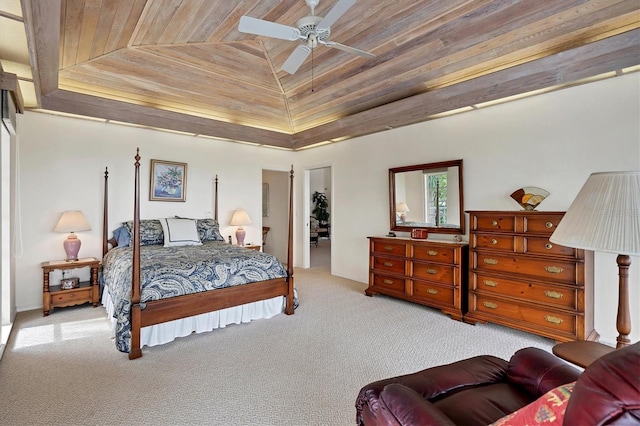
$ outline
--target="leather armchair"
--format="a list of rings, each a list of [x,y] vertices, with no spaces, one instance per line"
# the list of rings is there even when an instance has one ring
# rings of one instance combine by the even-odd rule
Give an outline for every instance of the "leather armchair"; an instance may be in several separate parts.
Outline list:
[[[640,343],[614,351],[593,363],[583,373],[548,352],[535,348],[527,348],[517,351],[508,362],[493,356],[480,356],[372,383],[362,388],[356,401],[357,424],[364,425],[486,425],[516,411],[557,387],[578,380],[567,405],[564,424],[605,424],[610,421],[640,422]]]

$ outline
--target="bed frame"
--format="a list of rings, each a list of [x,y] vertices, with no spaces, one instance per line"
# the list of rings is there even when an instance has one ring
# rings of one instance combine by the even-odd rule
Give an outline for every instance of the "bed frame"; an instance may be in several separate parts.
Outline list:
[[[293,224],[293,166],[290,172],[288,239],[286,277],[252,283],[147,302],[143,310],[140,305],[141,294],[140,281],[140,162],[139,149],[137,149],[135,159],[133,230],[132,300],[131,319],[131,341],[129,359],[141,358],[140,336],[141,328],[170,321],[280,296],[286,296],[285,314],[290,315],[294,313]],[[103,226],[103,257],[107,253],[109,245],[116,246],[115,240],[108,238],[108,170],[105,170]],[[214,205],[214,219],[218,220],[218,179],[216,175],[215,182]]]

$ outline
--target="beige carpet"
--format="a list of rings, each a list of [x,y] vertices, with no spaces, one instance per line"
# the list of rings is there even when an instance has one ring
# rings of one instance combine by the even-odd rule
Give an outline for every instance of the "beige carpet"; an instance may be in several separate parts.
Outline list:
[[[121,425],[353,425],[355,417],[354,402],[360,387],[372,381],[484,353],[507,358],[520,347],[535,346],[550,350],[553,341],[495,325],[469,325],[453,320],[436,310],[382,296],[368,297],[364,295],[365,284],[330,276],[324,267],[295,271],[301,305],[293,316],[279,315],[273,318],[190,336],[160,347],[145,348],[143,358],[133,361],[117,351],[109,335],[104,309],[84,306],[54,310],[49,317],[42,317],[41,311],[20,312],[0,365],[0,425]]]

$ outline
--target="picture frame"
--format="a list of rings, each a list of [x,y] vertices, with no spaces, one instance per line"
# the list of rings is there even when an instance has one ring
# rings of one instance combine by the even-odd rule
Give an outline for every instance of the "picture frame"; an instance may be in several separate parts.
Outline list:
[[[173,201],[182,202],[186,201],[187,168],[187,164],[178,162],[151,159],[150,176],[150,184],[149,201]]]

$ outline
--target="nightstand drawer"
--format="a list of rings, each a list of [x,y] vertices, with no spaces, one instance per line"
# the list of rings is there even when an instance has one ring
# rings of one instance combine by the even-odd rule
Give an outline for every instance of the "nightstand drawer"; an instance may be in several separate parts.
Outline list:
[[[91,301],[92,288],[87,286],[88,287],[84,287],[76,288],[71,290],[58,292],[52,294],[51,298],[53,306],[58,306],[71,305],[79,303],[83,303]]]

